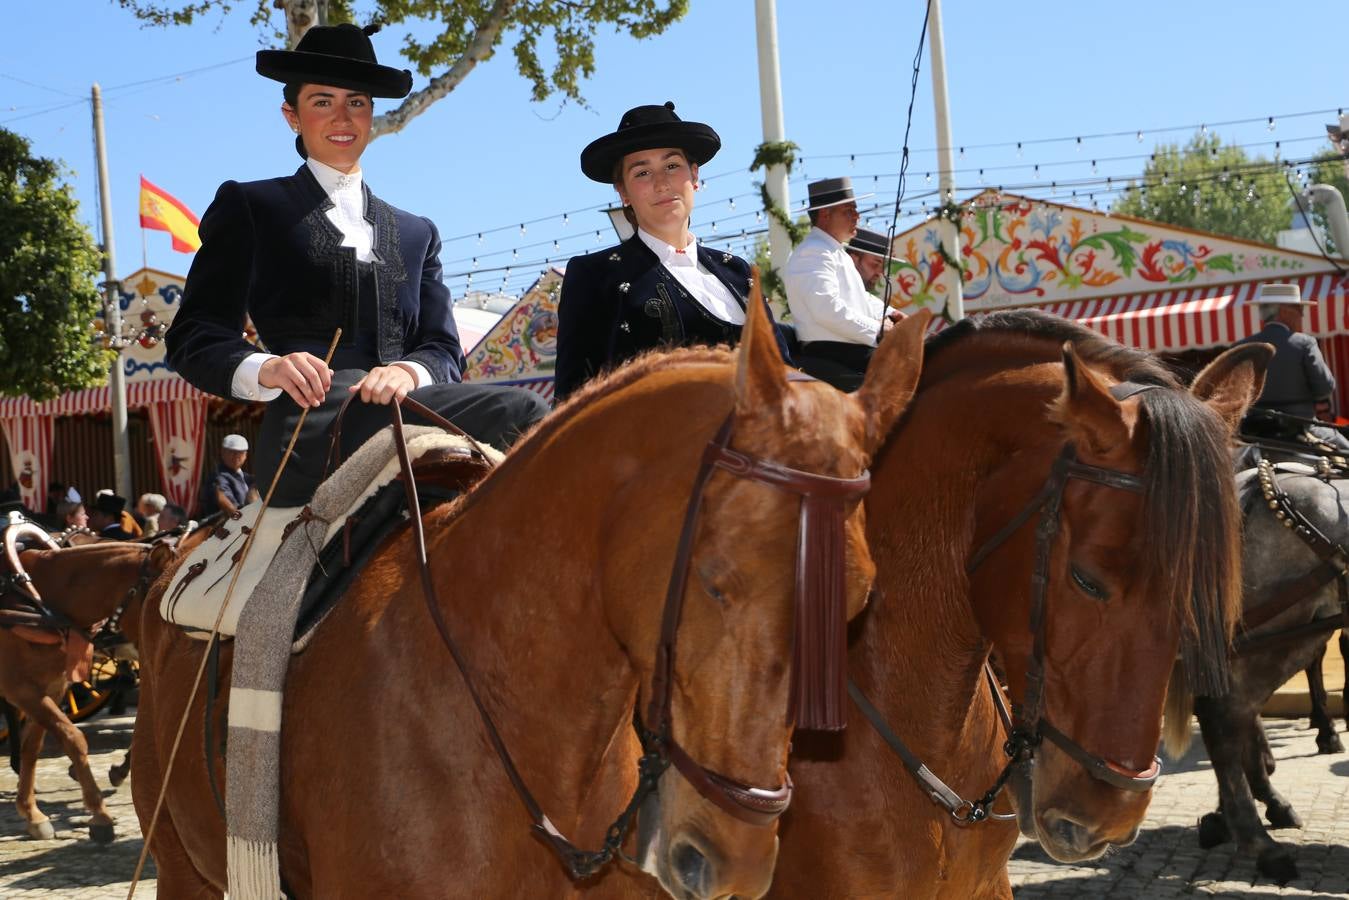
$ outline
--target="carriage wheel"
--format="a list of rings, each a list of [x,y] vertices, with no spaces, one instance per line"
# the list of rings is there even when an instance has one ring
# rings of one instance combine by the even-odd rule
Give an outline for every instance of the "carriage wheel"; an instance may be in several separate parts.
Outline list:
[[[78,723],[92,716],[104,707],[118,691],[134,687],[138,679],[138,664],[134,661],[117,661],[95,650],[89,680],[68,685],[59,705],[62,710],[73,723]],[[0,742],[8,740],[10,733],[6,722],[0,718]]]

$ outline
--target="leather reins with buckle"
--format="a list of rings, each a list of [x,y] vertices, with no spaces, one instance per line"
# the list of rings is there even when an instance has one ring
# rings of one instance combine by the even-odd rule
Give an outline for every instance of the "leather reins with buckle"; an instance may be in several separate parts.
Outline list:
[[[404,434],[401,407],[392,404],[393,432],[407,496],[416,557],[428,610],[439,634],[457,666],[507,776],[532,819],[534,829],[577,880],[591,876],[621,852],[622,842],[639,808],[671,763],[702,796],[737,818],[755,825],[769,825],[789,806],[792,789],[790,778],[778,789],[755,788],[707,769],[693,760],[674,739],[671,729],[671,707],[677,631],[692,557],[694,536],[704,488],[715,470],[802,495],[797,565],[796,633],[793,657],[793,706],[798,722],[813,713],[823,725],[842,715],[846,654],[846,596],[843,522],[847,501],[859,499],[870,486],[869,472],[850,480],[800,471],[729,449],[733,420],[729,416],[705,451],[685,516],[665,606],[648,713],[649,728],[637,723],[645,752],[638,762],[639,783],[630,801],[609,828],[600,851],[582,851],[557,830],[525,784],[472,680],[467,664],[442,615],[428,563],[419,503]],[[797,682],[813,673],[821,679],[820,685],[796,688]],[[425,417],[430,411],[406,397],[402,403]],[[837,611],[838,622],[822,621]]]
[[[971,576],[985,560],[1038,512],[1036,553],[1031,583],[1031,608],[1029,625],[1032,636],[1032,651],[1028,666],[1026,702],[1010,715],[998,684],[985,662],[985,674],[992,696],[1008,734],[1003,749],[1009,760],[993,785],[977,801],[964,800],[929,769],[898,736],[855,684],[850,681],[849,690],[855,703],[936,805],[944,807],[958,824],[965,825],[983,821],[1015,819],[1015,814],[995,814],[989,809],[1017,764],[1032,761],[1037,746],[1046,737],[1096,779],[1119,789],[1137,792],[1148,791],[1161,773],[1161,760],[1154,756],[1152,766],[1141,772],[1128,771],[1115,762],[1091,753],[1050,723],[1044,713],[1045,639],[1049,557],[1059,528],[1062,498],[1069,479],[1077,478],[1107,487],[1139,493],[1145,489],[1142,479],[1136,475],[1077,462],[1074,444],[1068,442],[1053,462],[1048,479],[1022,510],[977,550],[965,568]],[[1118,403],[1157,386],[1123,381],[1109,390]]]

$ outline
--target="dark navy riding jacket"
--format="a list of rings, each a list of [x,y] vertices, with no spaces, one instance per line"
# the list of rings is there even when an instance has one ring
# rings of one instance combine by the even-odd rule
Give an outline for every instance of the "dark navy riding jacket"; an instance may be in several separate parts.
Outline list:
[[[636,234],[621,244],[592,254],[575,257],[568,262],[559,299],[555,394],[561,400],[593,376],[618,365],[645,350],[665,346],[737,344],[742,327],[722,321],[707,311],[660,262],[648,246]],[[744,309],[749,290],[751,270],[746,260],[697,243],[698,263],[722,282]],[[780,333],[776,336],[783,358],[790,363],[787,347]],[[764,307],[772,321],[771,307]]]
[[[306,165],[291,176],[252,182],[225,181],[203,217],[199,228],[202,244],[190,269],[180,308],[165,338],[169,364],[193,385],[217,396],[230,397],[233,372],[244,358],[260,349],[243,340],[246,317],[250,317],[267,351],[280,355],[301,350],[323,356],[337,327],[343,328],[342,347],[354,348],[360,335],[361,274],[353,248],[341,246],[342,235],[325,213],[333,205]],[[373,347],[380,366],[407,359],[425,366],[435,383],[461,380],[465,363],[448,289],[442,284],[438,231],[429,220],[390,206],[365,187],[366,217],[374,226],[376,334]]]

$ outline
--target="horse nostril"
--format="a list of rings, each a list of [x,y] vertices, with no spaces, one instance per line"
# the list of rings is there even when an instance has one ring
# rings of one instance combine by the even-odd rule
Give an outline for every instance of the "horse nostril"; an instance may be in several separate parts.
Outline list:
[[[1049,824],[1049,830],[1057,841],[1062,845],[1079,851],[1084,850],[1091,845],[1090,837],[1086,829],[1080,825],[1066,818],[1056,817]]]
[[[682,887],[696,895],[705,894],[705,885],[710,882],[710,865],[701,851],[691,843],[682,842],[673,849],[671,861],[677,880]]]

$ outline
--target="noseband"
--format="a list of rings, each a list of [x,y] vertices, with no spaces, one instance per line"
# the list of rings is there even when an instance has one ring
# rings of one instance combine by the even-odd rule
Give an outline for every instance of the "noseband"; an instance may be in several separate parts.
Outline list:
[[[468,668],[444,621],[430,574],[415,483],[405,441],[400,404],[392,404],[393,431],[408,500],[413,539],[429,614],[465,681],[491,743],[521,801],[532,818],[534,830],[557,855],[575,880],[592,876],[620,852],[626,834],[641,805],[671,764],[707,800],[743,822],[768,827],[789,805],[793,788],[790,777],[778,788],[764,789],[745,784],[699,765],[673,737],[671,717],[677,638],[692,559],[698,516],[708,481],[716,470],[801,496],[797,544],[791,698],[788,713],[799,728],[842,729],[846,699],[846,523],[848,503],[858,501],[870,487],[869,471],[855,478],[839,478],[795,469],[730,449],[734,416],[729,416],[706,448],[686,510],[666,598],[655,661],[646,724],[634,717],[644,752],[638,764],[639,782],[632,798],[608,830],[601,850],[582,851],[557,830],[526,786],[470,676]],[[448,430],[462,434],[460,429],[408,397],[401,403]]]
[[[1026,675],[1027,683],[1025,702],[1015,709],[1012,731],[1003,749],[1014,764],[1030,761],[1042,739],[1047,738],[1084,768],[1094,778],[1122,790],[1144,792],[1151,788],[1161,771],[1161,760],[1155,756],[1152,765],[1144,771],[1133,771],[1112,760],[1091,753],[1050,723],[1044,712],[1046,601],[1049,577],[1049,557],[1061,524],[1060,514],[1063,494],[1069,480],[1075,478],[1114,489],[1140,493],[1144,490],[1143,480],[1136,475],[1077,462],[1074,446],[1069,442],[1056,458],[1046,482],[1024,509],[978,550],[966,568],[971,576],[986,559],[1038,511],[1035,561],[1031,582],[1031,607],[1029,623],[1033,644]],[[995,692],[995,696],[1001,703],[1001,694]]]
[[[646,725],[638,728],[646,752],[662,753],[701,795],[736,818],[754,825],[770,825],[788,806],[793,792],[790,777],[777,789],[753,788],[698,765],[675,740],[670,726],[676,644],[691,563],[698,516],[707,483],[715,470],[801,496],[796,567],[791,695],[788,714],[800,729],[841,730],[845,725],[846,685],[846,538],[844,532],[848,502],[860,499],[870,487],[869,471],[851,479],[822,475],[784,466],[729,449],[733,420],[729,416],[706,448],[687,508],[668,590],[656,656]]]

